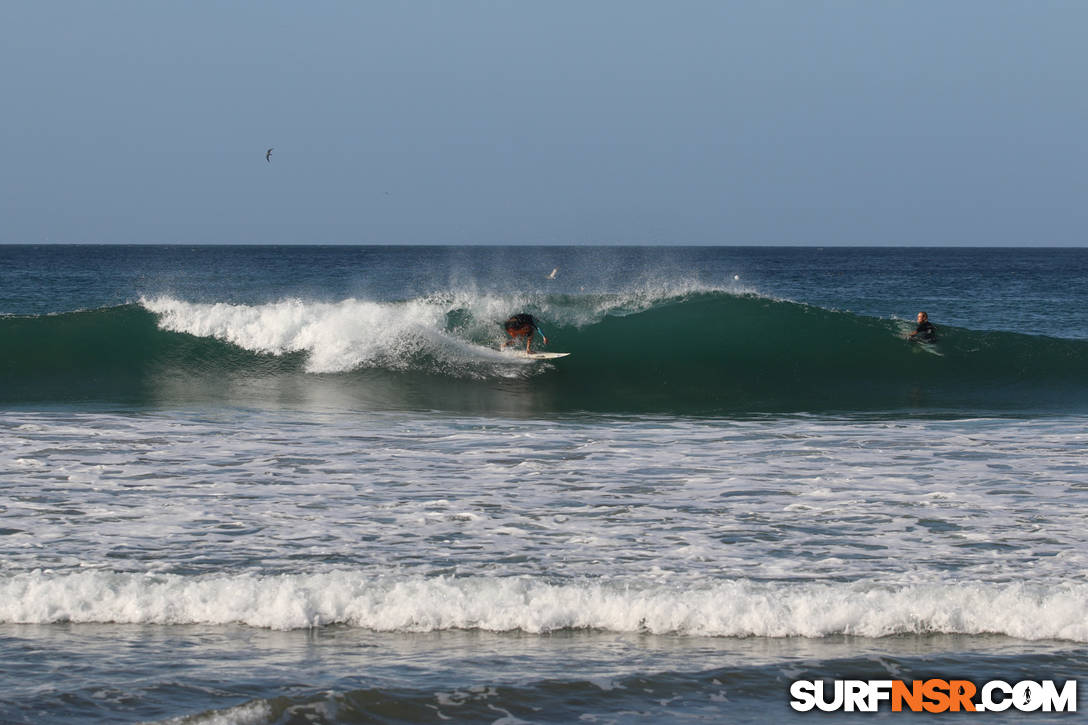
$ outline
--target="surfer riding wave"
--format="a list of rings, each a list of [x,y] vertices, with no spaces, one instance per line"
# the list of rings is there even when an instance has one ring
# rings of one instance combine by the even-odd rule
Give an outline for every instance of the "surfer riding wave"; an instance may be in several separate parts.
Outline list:
[[[514,315],[504,322],[503,326],[510,339],[505,341],[502,345],[502,350],[513,344],[521,337],[526,337],[526,354],[532,354],[532,343],[534,334],[539,332],[546,346],[547,338],[540,329],[532,315],[520,313]]]

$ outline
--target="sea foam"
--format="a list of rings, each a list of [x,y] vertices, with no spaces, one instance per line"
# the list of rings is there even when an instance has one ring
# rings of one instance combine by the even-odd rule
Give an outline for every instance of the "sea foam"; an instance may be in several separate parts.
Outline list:
[[[198,303],[163,297],[141,299],[140,305],[158,316],[159,329],[221,340],[255,353],[278,355],[306,352],[308,373],[336,373],[364,367],[415,368],[420,357],[455,365],[471,362],[497,362],[495,347],[505,339],[500,324],[513,313],[527,311],[537,315],[545,331],[553,326],[579,327],[594,324],[609,316],[621,316],[645,310],[664,300],[718,290],[693,283],[642,284],[620,293],[577,296],[494,294],[469,289],[396,302],[379,302],[355,299],[328,302],[288,299],[262,304]]]
[[[212,304],[191,303],[168,298],[159,298],[141,303],[149,310],[159,315],[161,329],[204,337],[213,337],[253,352],[279,355],[296,352],[308,352],[307,370],[311,372],[340,372],[371,364],[395,367],[420,349],[467,350],[467,345],[444,332],[445,308],[422,300],[401,304],[379,303],[351,299],[333,303],[286,300],[262,305]]]
[[[532,577],[372,577],[350,571],[289,575],[219,575],[198,577],[104,572],[54,573],[41,570],[0,578],[0,623],[23,623],[241,624],[284,630],[339,624],[379,631],[424,632],[457,629],[538,633],[577,629],[699,636],[823,637],[836,634],[875,637],[903,634],[1000,634],[1026,639],[1060,639],[1088,642],[1088,583],[1063,582],[1049,586],[1014,583],[936,583],[890,587],[870,582],[840,583],[763,583],[746,580],[729,580],[679,587],[628,580],[551,582]]]

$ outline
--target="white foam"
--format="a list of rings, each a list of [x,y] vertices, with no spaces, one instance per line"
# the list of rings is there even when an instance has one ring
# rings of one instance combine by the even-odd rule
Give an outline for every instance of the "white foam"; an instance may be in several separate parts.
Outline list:
[[[262,305],[206,304],[190,303],[168,298],[142,301],[145,307],[160,316],[159,326],[166,330],[219,339],[253,352],[274,354],[308,351],[307,369],[311,372],[339,372],[370,364],[396,365],[420,350],[429,348],[466,351],[466,344],[443,332],[445,309],[422,301],[396,305],[350,299],[335,303],[304,302],[300,300],[288,300]]]
[[[511,313],[529,310],[538,315],[545,329],[555,326],[583,326],[596,323],[608,315],[623,315],[645,310],[662,300],[700,292],[723,291],[701,285],[674,282],[667,284],[646,284],[622,293],[584,297],[516,295],[496,295],[469,290],[396,302],[380,302],[352,299],[335,302],[319,302],[290,299],[258,305],[189,302],[167,297],[140,300],[143,307],[159,316],[160,329],[225,341],[251,352],[278,355],[300,352],[308,353],[307,370],[314,373],[333,373],[374,366],[396,369],[412,368],[421,354],[454,366],[474,362],[518,364],[513,357],[498,357],[494,348],[504,339],[500,325]],[[448,329],[447,314],[465,312],[456,329]]]
[[[424,632],[455,629],[540,633],[569,629],[705,636],[818,637],[841,634],[874,637],[914,633],[1001,634],[1024,639],[1061,639],[1088,642],[1088,583],[1061,582],[1050,585],[950,582],[889,587],[873,582],[796,584],[729,580],[676,587],[638,580],[582,580],[556,583],[533,577],[469,577],[369,576],[356,571],[271,576],[244,574],[194,577],[90,571],[71,573],[33,572],[0,577],[0,623],[106,622],[141,624],[241,624],[284,630],[338,624],[374,630]]]
[[[163,725],[260,725],[270,722],[274,714],[272,708],[267,701],[253,701],[237,706],[218,711],[212,711],[159,721]]]
[[[952,572],[961,581],[1026,583],[1088,580],[1088,545],[1081,512],[1088,485],[1083,418],[988,421],[900,421],[893,426],[844,420],[697,421],[620,419],[597,422],[375,414],[274,412],[221,409],[127,415],[10,411],[0,418],[0,480],[6,481],[0,526],[0,572],[86,569],[213,574],[254,570],[299,571],[300,560],[319,566],[332,557],[343,567],[380,573],[512,576],[545,572],[563,581],[634,575],[644,580],[657,571],[709,580],[864,581],[910,585],[942,580]]]

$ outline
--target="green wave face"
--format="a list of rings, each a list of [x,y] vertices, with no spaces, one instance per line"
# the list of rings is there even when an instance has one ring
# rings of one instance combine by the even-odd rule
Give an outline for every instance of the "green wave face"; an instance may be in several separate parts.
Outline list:
[[[291,404],[403,409],[411,408],[534,415],[551,412],[707,414],[879,411],[909,409],[979,413],[1088,409],[1088,341],[942,327],[935,347],[906,342],[907,324],[752,296],[702,292],[629,305],[604,303],[600,297],[538,299],[521,306],[537,314],[551,341],[548,349],[573,353],[568,358],[548,364],[516,362],[494,352],[502,338],[500,304],[466,305],[454,301],[416,315],[420,300],[363,309],[297,304],[288,312],[247,309],[187,308],[168,325],[164,315],[137,304],[51,316],[0,318],[0,346],[4,351],[0,397],[4,403],[61,403],[87,400],[150,404],[224,400],[241,404]]]
[[[910,325],[764,298],[706,294],[660,304],[638,315],[606,319],[594,326],[572,331],[563,348],[578,352],[562,370],[565,385],[578,386],[586,397],[612,396],[637,401],[632,408],[649,410],[782,412],[865,411],[906,407],[1003,411],[1059,406],[1084,407],[1088,400],[1088,342],[1037,337],[1010,333],[944,329],[936,346],[919,345],[903,339]]]
[[[156,315],[135,304],[125,306],[44,316],[0,318],[0,348],[6,351],[0,369],[0,400],[6,403],[104,401],[131,403],[155,402],[163,398],[172,379],[180,381],[221,376],[255,377],[300,368],[297,357],[260,356],[216,339],[165,332],[158,327]]]

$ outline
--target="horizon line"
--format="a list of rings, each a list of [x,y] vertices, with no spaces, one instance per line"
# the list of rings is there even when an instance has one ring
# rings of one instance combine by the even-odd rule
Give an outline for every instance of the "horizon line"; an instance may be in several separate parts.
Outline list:
[[[959,248],[1005,248],[1028,249],[1087,248],[1088,242],[1056,242],[1052,241],[1018,242],[899,242],[864,243],[771,241],[719,242],[696,241],[670,242],[645,241],[517,242],[383,242],[361,241],[311,241],[305,242],[257,241],[61,241],[0,241],[0,246],[232,246],[323,247],[341,246],[376,247],[771,247],[794,248],[899,248],[938,249]]]

